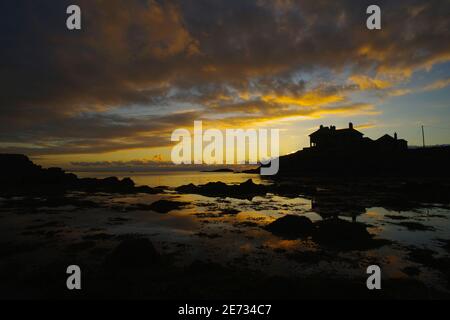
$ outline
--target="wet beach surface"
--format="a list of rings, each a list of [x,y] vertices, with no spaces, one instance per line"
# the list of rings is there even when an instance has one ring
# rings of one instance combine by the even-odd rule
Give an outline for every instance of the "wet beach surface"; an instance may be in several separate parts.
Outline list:
[[[193,297],[208,298],[240,297],[311,298],[329,297],[448,298],[450,290],[450,207],[442,203],[415,203],[415,207],[401,208],[370,206],[371,202],[356,195],[343,206],[342,197],[319,187],[314,196],[303,194],[285,196],[269,193],[245,198],[208,196],[175,192],[174,187],[166,187],[158,194],[125,194],[69,192],[63,195],[0,198],[0,293],[3,298],[26,297],[32,298],[53,297],[104,297],[181,298]],[[147,238],[161,257],[155,264],[112,270],[105,268],[105,261],[124,240]],[[326,241],[323,221],[344,226],[358,224],[368,232],[367,245],[360,246],[362,239],[354,238],[354,243],[344,245],[334,241]],[[307,217],[315,231],[297,236],[290,236],[270,231],[269,224],[287,215]],[[72,264],[79,265],[83,271],[84,290],[79,293],[70,293],[65,289],[66,267]],[[366,268],[374,263],[382,268],[383,290],[377,293],[369,292],[366,287]],[[148,252],[137,252],[144,260]]]

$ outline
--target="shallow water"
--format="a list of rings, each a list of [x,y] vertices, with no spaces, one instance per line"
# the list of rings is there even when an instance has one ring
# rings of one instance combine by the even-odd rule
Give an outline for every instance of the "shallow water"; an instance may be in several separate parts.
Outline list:
[[[208,197],[197,195],[181,194],[168,190],[164,193],[155,195],[143,194],[123,195],[102,193],[90,194],[73,192],[69,194],[69,198],[93,201],[95,205],[84,207],[64,203],[60,206],[28,208],[20,206],[23,198],[12,198],[19,206],[3,206],[5,199],[0,199],[0,270],[18,266],[24,272],[67,256],[77,264],[98,264],[125,236],[137,235],[149,238],[161,253],[172,256],[176,265],[185,266],[197,260],[213,262],[228,266],[261,271],[267,274],[289,276],[328,275],[332,277],[366,277],[366,267],[375,263],[382,268],[384,279],[395,279],[412,277],[435,289],[448,292],[442,273],[428,265],[411,260],[411,253],[417,249],[431,250],[435,258],[448,257],[449,253],[440,240],[450,240],[450,211],[448,207],[430,204],[411,210],[396,211],[378,207],[360,208],[355,198],[355,209],[348,207],[342,209],[331,200],[301,197],[289,198],[270,194],[255,197],[251,200]],[[320,246],[310,239],[287,240],[274,235],[264,229],[267,224],[287,214],[303,215],[315,222],[329,217],[330,212],[337,212],[340,219],[364,223],[375,238],[388,240],[392,243],[374,249],[366,250],[341,251]],[[257,183],[264,183],[255,175],[224,173],[177,172],[168,175],[142,174],[131,176],[138,184],[163,185],[173,187],[192,182],[199,184],[215,181],[224,181],[228,183],[239,183],[251,178]],[[136,205],[148,205],[159,199],[187,202],[182,209],[163,214],[147,210],[136,210]],[[72,244],[81,245],[82,249],[73,251]],[[416,270],[413,275],[406,272],[407,268]],[[103,172],[99,177],[111,175]]]

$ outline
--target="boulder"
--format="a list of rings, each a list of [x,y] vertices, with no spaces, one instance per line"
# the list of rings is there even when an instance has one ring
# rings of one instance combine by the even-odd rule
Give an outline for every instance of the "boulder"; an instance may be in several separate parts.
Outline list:
[[[191,184],[178,187],[175,190],[181,193],[185,193],[198,194],[206,196],[217,197],[229,197],[243,199],[252,199],[254,196],[266,194],[267,190],[266,186],[254,183],[251,179],[249,179],[241,184],[235,185],[228,185],[222,182],[210,182],[206,184],[197,186]]]
[[[323,220],[316,223],[316,229],[312,238],[318,244],[336,248],[339,249],[346,249],[350,250],[355,249],[367,249],[371,247],[375,247],[378,241],[372,239],[372,237],[367,230],[365,225],[361,223],[351,222],[340,219],[335,218],[331,219]]]
[[[131,193],[136,193],[140,192],[153,194],[161,191],[146,186],[136,187],[134,181],[129,178],[120,179],[116,177],[110,177],[102,179],[92,178],[78,178],[75,174],[67,173],[60,168],[53,167],[46,169],[34,164],[28,157],[18,154],[0,154],[0,193],[5,194],[28,194],[33,193],[46,194],[63,193],[69,190],[92,192]]]
[[[264,228],[269,231],[276,235],[289,239],[294,239],[304,237],[310,235],[313,231],[314,225],[309,218],[303,216],[291,215],[286,215],[274,221]]]
[[[128,239],[123,241],[105,258],[104,265],[107,269],[116,269],[139,268],[146,268],[154,266],[160,262],[160,255],[149,240],[144,238],[140,238],[136,239]]]
[[[155,211],[159,213],[167,213],[173,210],[176,210],[187,204],[185,202],[181,202],[168,200],[160,200],[153,202],[149,207],[149,209]]]

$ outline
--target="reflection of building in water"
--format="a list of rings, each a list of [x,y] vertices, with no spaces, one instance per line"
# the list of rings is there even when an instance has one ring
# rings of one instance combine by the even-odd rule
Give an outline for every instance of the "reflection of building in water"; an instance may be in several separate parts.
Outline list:
[[[407,149],[407,141],[403,139],[398,139],[396,132],[393,136],[386,134],[376,140],[373,140],[367,137],[362,137],[365,135],[354,128],[352,123],[349,123],[349,128],[337,129],[335,126],[325,127],[322,124],[319,129],[309,135],[310,139],[310,147],[323,150],[342,149],[352,149],[352,151],[372,149],[375,149],[381,151],[399,151]]]
[[[316,197],[318,196],[312,198],[311,205],[311,210],[318,214],[324,219],[336,218],[340,216],[351,217],[353,222],[356,222],[356,218],[360,215],[365,213],[367,209],[363,206],[354,203],[343,201],[342,199],[334,198],[326,196],[322,197]]]

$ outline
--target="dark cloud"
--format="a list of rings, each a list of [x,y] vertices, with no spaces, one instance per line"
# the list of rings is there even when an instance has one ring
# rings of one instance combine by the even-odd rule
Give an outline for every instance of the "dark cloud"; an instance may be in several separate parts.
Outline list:
[[[280,97],[304,100],[309,91],[324,97],[338,96],[358,88],[332,84],[308,87],[309,82],[301,77],[302,73],[325,69],[337,72],[347,69],[356,74],[389,74],[393,77],[404,77],[417,69],[450,59],[449,19],[450,3],[444,0],[423,1],[415,0],[376,2],[383,10],[382,30],[373,32],[365,28],[365,10],[372,1],[278,0],[168,0],[79,0],[75,1],[31,0],[5,0],[0,5],[3,15],[0,27],[1,50],[0,55],[0,128],[3,151],[19,151],[37,154],[56,153],[101,152],[121,149],[164,145],[168,140],[167,132],[218,112],[240,112],[253,115],[255,120],[267,118],[283,110],[293,115],[314,114],[364,105],[341,101],[346,105],[323,105],[319,99],[315,107],[299,103],[293,111],[289,103],[280,103]],[[77,3],[82,9],[84,28],[72,33],[65,28],[66,6]],[[111,116],[111,110],[133,106],[138,105],[167,114],[166,116]],[[173,113],[178,103],[190,103],[196,112]],[[264,96],[274,96],[269,102]]]
[[[30,127],[26,124],[19,132],[12,131],[6,126],[0,127],[0,143],[6,143],[13,141],[23,144],[33,142],[34,147],[3,146],[0,151],[10,153],[24,153],[32,155],[59,154],[73,154],[96,153],[115,151],[123,149],[131,149],[167,146],[170,142],[170,134],[174,127],[182,127],[192,124],[194,120],[198,119],[202,116],[197,112],[192,111],[159,116],[126,117],[116,115],[88,114],[81,114],[74,117],[61,118],[55,123],[53,118],[46,122],[41,122]]]

